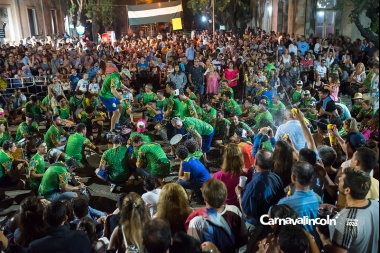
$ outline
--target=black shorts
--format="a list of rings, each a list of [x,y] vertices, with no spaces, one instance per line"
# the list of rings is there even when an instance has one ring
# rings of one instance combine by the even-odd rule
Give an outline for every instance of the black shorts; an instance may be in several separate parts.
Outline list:
[[[8,174],[4,175],[0,180],[0,188],[6,188],[13,187],[17,186],[17,185],[19,182],[19,180],[13,181],[12,182]]]

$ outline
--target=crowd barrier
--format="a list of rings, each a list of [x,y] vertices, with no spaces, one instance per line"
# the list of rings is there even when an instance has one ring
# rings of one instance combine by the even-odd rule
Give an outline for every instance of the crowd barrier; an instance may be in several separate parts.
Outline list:
[[[24,95],[30,95],[34,94],[38,96],[39,99],[43,99],[47,94],[48,90],[47,85],[48,77],[23,77],[19,78],[1,78],[7,83],[7,87],[3,94],[4,98],[7,99],[13,94],[16,88],[20,88]],[[70,86],[68,80],[68,75],[67,78],[65,77],[60,78],[63,89],[68,92],[70,90]]]

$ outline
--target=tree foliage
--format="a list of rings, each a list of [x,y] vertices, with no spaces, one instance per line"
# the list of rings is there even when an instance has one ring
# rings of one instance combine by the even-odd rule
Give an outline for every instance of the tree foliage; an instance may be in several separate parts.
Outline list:
[[[228,29],[236,31],[239,26],[245,28],[245,25],[251,20],[251,16],[250,0],[194,0],[189,0],[187,6],[190,10],[191,9],[194,15],[201,14],[208,14],[210,17],[212,14],[212,7],[213,1],[215,4],[214,12],[215,14],[215,24],[218,25],[222,24],[227,25]]]
[[[353,8],[350,14],[350,20],[356,25],[362,36],[368,40],[372,41],[377,48],[379,47],[379,4],[378,0],[348,0]],[[370,23],[364,23],[360,17],[363,12],[364,12],[366,16],[370,19]]]

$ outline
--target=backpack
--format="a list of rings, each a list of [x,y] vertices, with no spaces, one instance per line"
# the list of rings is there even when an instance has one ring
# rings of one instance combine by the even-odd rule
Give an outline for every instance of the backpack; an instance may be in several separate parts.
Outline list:
[[[208,233],[204,233],[204,237],[205,241],[209,241],[215,244],[218,248],[221,253],[231,253],[236,252],[235,243],[235,238],[233,234],[228,234],[228,232],[222,227],[214,224],[206,218],[207,223]]]

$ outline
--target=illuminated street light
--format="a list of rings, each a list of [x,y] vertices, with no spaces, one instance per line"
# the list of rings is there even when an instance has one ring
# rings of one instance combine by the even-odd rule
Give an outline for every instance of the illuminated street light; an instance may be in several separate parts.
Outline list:
[[[202,22],[206,22],[207,20],[208,19],[204,16],[201,17]]]

